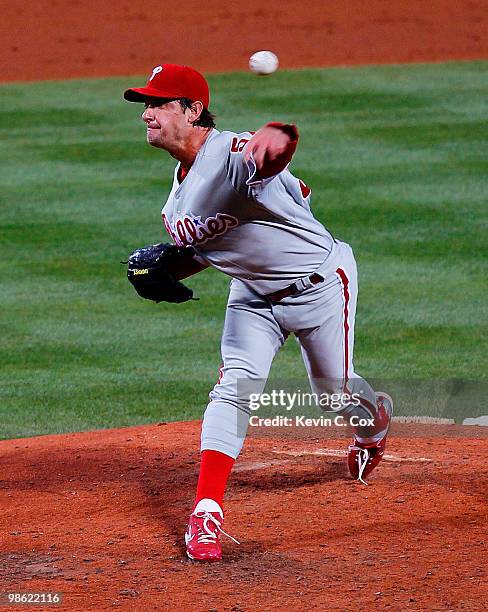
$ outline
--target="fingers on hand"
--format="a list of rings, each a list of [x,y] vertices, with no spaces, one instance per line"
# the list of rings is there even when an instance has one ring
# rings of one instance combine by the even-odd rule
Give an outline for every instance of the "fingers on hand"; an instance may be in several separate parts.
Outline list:
[[[262,166],[266,150],[261,143],[260,140],[251,140],[246,146],[243,152],[244,159],[247,163],[251,157],[259,170]]]
[[[248,162],[251,156],[252,152],[252,144],[250,140],[245,146],[243,152],[243,157],[246,162]]]
[[[262,146],[259,146],[254,149],[253,154],[256,165],[260,171],[263,167],[266,154],[266,148]]]
[[[273,161],[286,150],[288,137],[274,128],[270,128],[271,131],[264,130],[255,134],[247,144],[243,151],[244,159],[247,163],[252,155],[258,169],[262,169],[266,159]]]

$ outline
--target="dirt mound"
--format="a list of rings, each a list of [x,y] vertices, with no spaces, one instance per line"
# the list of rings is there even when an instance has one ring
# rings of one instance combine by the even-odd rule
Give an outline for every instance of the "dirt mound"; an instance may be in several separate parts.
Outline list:
[[[240,547],[229,540],[224,541],[225,562],[209,566],[193,563],[185,559],[182,534],[194,494],[198,468],[199,423],[191,422],[2,442],[0,590],[63,592],[65,610],[104,610],[115,606],[129,610],[220,610],[246,611],[283,609],[299,598],[302,610],[355,610],[360,608],[424,609],[482,609],[488,597],[484,554],[487,535],[486,518],[488,507],[486,492],[488,436],[483,428],[394,426],[386,457],[367,487],[349,480],[345,463],[346,439],[268,436],[249,438],[231,479],[226,508],[226,530],[242,542]],[[483,438],[464,437],[477,431]]]

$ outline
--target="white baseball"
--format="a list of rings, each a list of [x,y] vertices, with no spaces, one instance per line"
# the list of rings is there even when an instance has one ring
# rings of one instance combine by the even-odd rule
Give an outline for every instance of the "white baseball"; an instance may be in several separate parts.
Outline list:
[[[270,51],[258,51],[251,56],[249,60],[249,66],[250,70],[260,75],[268,75],[273,73],[277,70],[279,63],[278,57],[274,53]]]

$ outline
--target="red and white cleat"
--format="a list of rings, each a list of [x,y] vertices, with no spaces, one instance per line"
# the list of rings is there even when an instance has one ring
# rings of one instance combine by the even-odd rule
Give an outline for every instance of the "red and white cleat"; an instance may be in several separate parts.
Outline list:
[[[386,439],[393,412],[393,399],[387,394],[379,391],[376,395],[378,410],[376,418],[382,421],[381,429],[386,431],[384,435],[378,442],[366,444],[362,443],[355,439],[348,449],[348,464],[349,470],[353,479],[358,480],[366,484],[365,478],[375,469],[382,459],[386,445]]]
[[[225,535],[238,544],[237,540],[222,530],[223,519],[223,512],[218,503],[210,499],[202,499],[197,505],[190,517],[185,535],[185,540],[187,556],[193,560],[209,562],[220,561],[222,558],[222,549],[219,537],[221,533]]]

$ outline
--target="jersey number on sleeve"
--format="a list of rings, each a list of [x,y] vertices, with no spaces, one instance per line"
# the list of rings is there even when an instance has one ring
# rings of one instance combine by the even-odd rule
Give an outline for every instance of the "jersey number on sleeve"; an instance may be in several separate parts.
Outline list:
[[[231,145],[231,150],[230,148],[231,153],[241,153],[243,150],[245,146],[249,141],[251,139],[245,138],[238,139],[237,137],[233,137]]]

